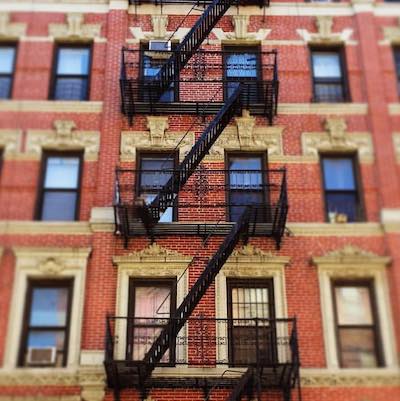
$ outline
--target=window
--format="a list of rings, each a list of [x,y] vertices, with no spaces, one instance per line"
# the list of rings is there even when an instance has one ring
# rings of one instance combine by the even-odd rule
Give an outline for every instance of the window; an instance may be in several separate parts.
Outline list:
[[[42,281],[30,280],[28,287],[26,302],[24,324],[20,353],[19,366],[65,366],[67,359],[67,348],[69,332],[70,311],[72,292],[72,280],[58,281]]]
[[[172,83],[169,89],[163,93],[160,99],[156,93],[149,88],[149,83],[151,83],[162,67],[170,57],[172,53],[168,51],[148,51],[148,43],[142,46],[141,72],[142,76],[142,85],[143,89],[141,91],[142,100],[146,102],[172,102],[178,100],[178,82]],[[172,51],[177,45],[172,44]]]
[[[232,365],[247,365],[256,362],[258,357],[258,362],[266,364],[270,364],[276,359],[275,332],[273,325],[269,319],[274,319],[274,314],[273,279],[257,280],[244,279],[238,280],[229,278],[227,282],[228,294],[229,345],[229,360]],[[255,318],[259,319],[257,322]]]
[[[253,205],[263,206],[267,204],[265,201],[267,197],[266,190],[266,186],[264,182],[264,175],[262,171],[263,161],[263,156],[230,155],[228,158],[228,168],[229,172],[228,177],[229,182],[228,185],[229,221],[238,221],[246,206]],[[260,208],[257,221],[266,221],[266,214],[267,208]]]
[[[43,175],[42,189],[39,197],[38,220],[53,220],[70,221],[78,219],[81,170],[82,156],[78,154],[68,154],[46,153],[43,158]]]
[[[362,210],[357,183],[357,173],[355,167],[355,157],[345,157],[323,156],[321,160],[322,164],[324,188],[325,200],[325,207],[328,221],[333,222],[341,221],[342,222],[352,222],[362,220]]]
[[[11,97],[13,80],[15,65],[16,45],[1,45],[0,48],[0,99],[7,99]]]
[[[396,70],[397,82],[397,91],[400,97],[400,48],[398,47],[397,47],[393,49],[395,65]]]
[[[315,102],[342,102],[349,99],[346,79],[344,72],[343,53],[341,49],[333,49],[315,50],[311,49],[311,54],[313,81],[314,99]]]
[[[256,103],[261,100],[260,86],[258,81],[261,79],[260,74],[260,52],[258,47],[239,48],[237,47],[224,47],[224,53],[225,79],[226,83],[225,90],[225,98],[229,98],[241,82],[245,84],[243,90],[242,94],[244,102],[251,102]]]
[[[372,281],[348,282],[342,281],[338,281],[333,283],[334,300],[336,313],[336,317],[338,352],[338,356],[341,367],[345,368],[372,367],[382,366],[379,345],[380,341],[378,332]]]
[[[140,172],[138,194],[144,198],[146,203],[150,204],[156,196],[162,187],[164,185],[168,182],[176,165],[176,157],[174,156],[163,154],[143,154],[140,158]],[[175,201],[175,207],[168,208],[161,217],[160,222],[170,222],[176,219],[177,209],[176,205],[177,203],[177,198]]]
[[[87,46],[83,47],[59,46],[56,50],[55,64],[54,69],[54,79],[52,93],[52,98],[56,100],[88,100],[89,94],[89,83],[91,56],[91,49]]]
[[[130,319],[128,324],[127,355],[127,360],[142,360],[146,353],[150,348],[162,329],[167,323],[171,313],[176,307],[176,279],[165,279],[151,280],[130,278],[130,289],[128,313]],[[160,362],[165,363],[174,361],[175,344],[173,344]]]

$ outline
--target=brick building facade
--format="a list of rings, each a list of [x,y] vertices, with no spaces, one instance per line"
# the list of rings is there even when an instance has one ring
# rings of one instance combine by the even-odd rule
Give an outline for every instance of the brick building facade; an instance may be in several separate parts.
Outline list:
[[[400,399],[400,84],[400,6],[395,2],[360,0],[333,2],[217,1],[140,0],[15,0],[0,3],[0,400],[89,401],[114,400],[219,400],[390,401]]]

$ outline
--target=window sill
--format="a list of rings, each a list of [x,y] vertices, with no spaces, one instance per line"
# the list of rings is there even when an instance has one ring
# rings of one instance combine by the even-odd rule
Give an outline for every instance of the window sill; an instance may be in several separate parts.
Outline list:
[[[103,103],[102,101],[73,101],[39,100],[0,100],[0,112],[6,111],[15,112],[45,112],[49,113],[54,112],[87,113],[102,113]]]

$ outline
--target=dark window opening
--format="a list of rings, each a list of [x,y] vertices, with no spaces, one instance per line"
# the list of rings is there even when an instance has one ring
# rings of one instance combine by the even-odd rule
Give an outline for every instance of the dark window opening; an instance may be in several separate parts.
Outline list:
[[[43,280],[38,281],[32,280],[28,283],[22,339],[20,350],[19,366],[34,366],[38,367],[55,366],[57,367],[66,366],[67,360],[68,343],[72,294],[72,280],[55,281]]]
[[[57,47],[55,59],[53,85],[51,98],[55,100],[88,100],[89,96],[90,69],[91,59],[91,48],[87,46],[82,47],[61,45]]]
[[[11,98],[13,81],[15,67],[16,45],[1,45],[0,48],[0,99],[7,99]]]
[[[45,153],[43,159],[42,172],[42,184],[39,196],[38,219],[43,220],[74,221],[78,219],[81,174],[82,154]]]
[[[343,52],[342,49],[311,49],[311,58],[313,82],[314,100],[316,102],[339,102],[348,101],[349,99],[347,84],[345,73]]]
[[[248,365],[257,363],[266,364],[272,364],[277,360],[276,349],[276,335],[274,326],[270,319],[274,319],[275,311],[272,279],[243,279],[239,280],[233,279],[227,281],[228,295],[229,341],[229,360],[231,365],[235,366]]]
[[[393,49],[394,55],[395,66],[396,70],[397,84],[397,92],[400,97],[400,48],[398,47],[397,47]]]
[[[176,279],[161,279],[155,280],[130,278],[130,289],[128,313],[129,317],[128,323],[127,342],[127,354],[126,356],[128,360],[143,360],[145,355],[168,322],[171,314],[176,308]],[[162,357],[161,364],[172,364],[175,358],[175,344],[173,343],[170,347],[169,351]]]
[[[323,176],[326,216],[328,221],[333,222],[348,222],[361,221],[363,217],[362,207],[358,187],[357,171],[355,167],[355,157],[323,156],[321,160]]]
[[[177,160],[175,156],[159,153],[161,154],[154,153],[156,154],[144,154],[140,155],[140,174],[138,182],[139,184],[138,195],[145,199],[146,204],[150,204],[154,199],[160,190],[168,181],[171,177],[176,166]],[[159,222],[170,222],[177,219],[177,198],[176,198],[173,207],[169,207],[160,218]]]
[[[380,343],[372,281],[364,281],[352,282],[338,281],[333,283],[333,291],[334,297],[338,354],[341,368],[357,368],[361,367],[370,368],[383,366],[382,356],[380,350]]]

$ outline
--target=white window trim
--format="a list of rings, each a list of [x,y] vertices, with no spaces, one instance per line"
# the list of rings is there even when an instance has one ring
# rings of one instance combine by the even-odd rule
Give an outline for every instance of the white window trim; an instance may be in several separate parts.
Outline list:
[[[180,280],[177,283],[176,300],[177,306],[181,303],[188,291],[188,274],[185,270],[192,258],[160,247],[156,243],[141,251],[132,253],[126,256],[116,256],[113,260],[118,269],[117,282],[116,316],[124,317],[128,316],[129,288],[129,282],[130,278],[147,278],[150,280],[161,278],[175,278]],[[126,320],[121,319],[115,322],[115,334],[118,339],[115,346],[114,353],[114,359],[125,359],[126,339]],[[186,355],[187,351],[186,346],[182,345],[183,349],[177,349],[177,354]]]
[[[235,251],[225,264],[217,276],[215,281],[216,301],[216,318],[227,319],[227,278],[264,279],[272,278],[273,282],[275,309],[275,314],[276,318],[287,318],[287,309],[285,283],[285,266],[290,262],[290,257],[282,256],[275,256],[269,252],[265,252],[251,245],[247,245],[242,248]],[[222,360],[228,360],[228,344],[218,345],[217,352],[217,359]],[[222,325],[217,325],[217,337],[228,338],[227,328]]]
[[[79,359],[81,339],[81,329],[83,312],[86,269],[87,262],[91,249],[87,248],[50,248],[28,247],[14,247],[13,251],[16,257],[15,274],[6,341],[4,364],[4,369],[15,369],[17,366],[22,332],[24,311],[26,300],[26,293],[29,279],[33,278],[48,279],[58,279],[73,278],[73,294],[69,332],[68,356],[66,368],[76,368],[79,363]],[[20,367],[25,370],[29,369],[40,370],[39,368]]]
[[[318,268],[319,281],[324,337],[326,363],[328,369],[338,369],[348,371],[352,370],[348,368],[340,368],[338,357],[332,290],[332,281],[336,279],[372,279],[374,284],[375,300],[377,309],[380,338],[382,342],[382,349],[384,366],[379,368],[362,368],[363,371],[390,369],[396,369],[398,363],[396,357],[396,350],[390,302],[386,268],[390,261],[388,257],[379,256],[350,245],[348,245],[343,248],[320,257],[315,257],[311,260]]]

